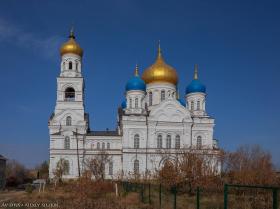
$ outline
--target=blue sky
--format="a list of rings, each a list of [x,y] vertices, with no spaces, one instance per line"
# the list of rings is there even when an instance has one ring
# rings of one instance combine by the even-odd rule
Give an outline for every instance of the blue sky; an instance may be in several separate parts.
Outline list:
[[[1,97],[0,138],[0,154],[16,159],[28,166],[33,166],[48,158],[48,148],[49,142],[47,120],[54,109],[56,96],[56,78],[59,74],[60,58],[58,49],[67,38],[71,26],[74,25],[77,40],[84,50],[83,71],[86,83],[86,110],[90,113],[91,129],[100,130],[108,128],[114,130],[116,126],[117,108],[123,100],[125,83],[132,75],[137,62],[141,72],[155,61],[157,43],[159,39],[166,62],[176,68],[179,75],[179,91],[183,98],[185,86],[192,80],[194,63],[198,63],[200,79],[207,87],[207,112],[216,119],[215,138],[219,139],[220,146],[227,150],[233,150],[241,144],[259,144],[272,153],[275,164],[280,165],[280,140],[279,136],[280,100],[279,94],[280,62],[280,26],[280,3],[276,1],[238,1],[201,1],[195,0],[173,1],[128,0],[108,1],[66,1],[10,0],[0,2],[0,55],[1,59],[0,76]]]

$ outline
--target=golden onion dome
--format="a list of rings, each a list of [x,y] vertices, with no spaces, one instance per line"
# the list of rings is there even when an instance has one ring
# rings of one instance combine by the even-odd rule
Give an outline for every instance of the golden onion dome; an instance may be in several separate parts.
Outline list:
[[[73,30],[73,28],[70,33],[69,40],[62,45],[60,49],[60,53],[62,57],[64,54],[71,53],[78,55],[82,57],[83,55],[83,50],[75,40],[75,38]]]
[[[157,58],[154,64],[153,64],[144,71],[142,77],[146,84],[158,82],[166,82],[171,83],[175,85],[177,85],[178,81],[178,77],[175,69],[170,66],[167,64],[165,62],[162,55],[160,45],[159,45],[158,49],[158,53]]]

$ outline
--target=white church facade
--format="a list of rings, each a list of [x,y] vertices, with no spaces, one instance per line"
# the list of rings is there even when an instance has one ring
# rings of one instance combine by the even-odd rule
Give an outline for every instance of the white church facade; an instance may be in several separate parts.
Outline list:
[[[196,65],[193,80],[186,88],[184,99],[179,99],[178,87],[178,77],[175,69],[165,63],[160,47],[155,62],[143,72],[142,77],[139,74],[137,65],[134,74],[128,81],[125,87],[126,98],[119,108],[117,126],[116,131],[99,131],[91,130],[89,126],[89,115],[85,111],[84,101],[85,97],[84,91],[85,87],[82,69],[82,61],[83,51],[76,41],[72,30],[67,42],[60,47],[61,61],[61,69],[57,81],[57,97],[55,109],[48,122],[50,138],[50,154],[49,177],[53,178],[57,163],[61,159],[65,159],[69,168],[62,178],[78,178],[86,168],[86,161],[99,155],[104,152],[110,157],[105,166],[105,176],[109,179],[114,179],[135,174],[145,175],[159,169],[166,160],[172,160],[177,155],[186,151],[205,152],[216,156],[219,152],[217,141],[213,137],[214,119],[206,113],[206,88],[198,78],[198,71]]]

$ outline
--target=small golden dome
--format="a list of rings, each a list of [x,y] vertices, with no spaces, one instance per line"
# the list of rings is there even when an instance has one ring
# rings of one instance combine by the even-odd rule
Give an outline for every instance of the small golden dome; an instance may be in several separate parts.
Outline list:
[[[61,56],[68,53],[72,53],[78,55],[82,57],[83,55],[83,50],[75,40],[75,38],[73,30],[73,28],[70,33],[69,40],[61,46],[60,51]]]
[[[158,50],[158,55],[156,60],[154,64],[153,64],[144,71],[142,77],[146,84],[157,82],[166,82],[171,83],[175,85],[178,83],[178,77],[175,69],[173,68],[167,64],[165,62],[162,56],[161,51],[160,44]]]

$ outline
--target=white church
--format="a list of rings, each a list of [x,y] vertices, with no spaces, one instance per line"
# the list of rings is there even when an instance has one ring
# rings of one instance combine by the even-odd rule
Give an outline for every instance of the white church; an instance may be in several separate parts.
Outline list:
[[[49,177],[53,178],[57,163],[61,159],[66,160],[68,169],[62,178],[78,178],[86,168],[85,160],[94,158],[104,152],[110,157],[105,166],[105,178],[114,179],[135,174],[144,175],[160,168],[166,160],[172,160],[177,155],[186,151],[194,151],[198,153],[208,153],[212,155],[218,154],[219,150],[217,142],[213,137],[214,119],[206,113],[206,88],[198,78],[198,68],[195,64],[194,76],[191,82],[186,88],[184,99],[179,99],[178,86],[178,77],[175,69],[165,63],[161,50],[159,45],[156,61],[144,71],[140,77],[137,65],[134,74],[126,83],[125,92],[126,97],[118,110],[116,131],[107,130],[103,131],[91,130],[89,126],[89,115],[85,112],[84,95],[85,85],[82,70],[82,62],[83,50],[76,41],[72,30],[68,41],[60,47],[61,65],[60,73],[57,79],[57,96],[55,109],[50,118],[48,123],[50,138],[50,156]]]

